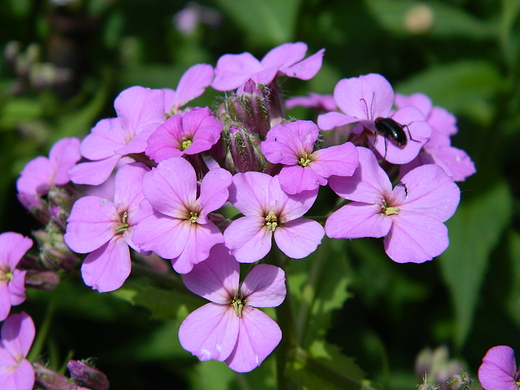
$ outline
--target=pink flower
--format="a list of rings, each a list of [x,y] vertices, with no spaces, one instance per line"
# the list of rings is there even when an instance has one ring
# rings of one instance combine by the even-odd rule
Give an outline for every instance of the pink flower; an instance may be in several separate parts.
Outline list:
[[[132,235],[135,225],[144,217],[139,207],[144,198],[141,185],[142,179],[148,169],[143,163],[133,163],[124,166],[117,172],[115,180],[115,193],[113,202],[99,196],[86,196],[75,202],[70,215],[64,237],[65,243],[74,251],[80,253],[89,253],[81,267],[82,276],[85,283],[100,292],[112,291],[121,287],[130,274],[131,264],[129,246],[138,251],[141,249],[132,241]]]
[[[177,114],[182,106],[203,94],[206,88],[210,85],[214,75],[212,66],[207,64],[196,64],[187,70],[180,79],[176,90],[164,88],[165,104],[166,113],[172,115]]]
[[[366,129],[375,134],[373,146],[378,152],[382,156],[388,161],[395,164],[403,164],[411,161],[417,156],[421,148],[427,141],[431,133],[431,129],[420,110],[414,107],[405,107],[392,114],[391,110],[394,98],[393,90],[389,82],[382,76],[378,74],[369,74],[363,76],[340,80],[334,89],[334,98],[338,107],[343,113],[337,112],[329,112],[318,117],[318,127],[324,130],[330,130],[336,127],[357,122],[362,125],[361,129]],[[403,127],[406,143],[400,146],[393,142],[390,136],[381,133],[376,126],[376,121],[383,118],[390,118]]]
[[[20,177],[17,181],[17,191],[23,193],[32,195],[45,196],[54,185],[62,185],[66,184],[70,181],[68,170],[76,164],[81,159],[80,148],[80,140],[76,138],[64,138],[57,142],[51,149],[48,158],[41,156],[34,159],[27,163],[21,173]]]
[[[32,320],[24,311],[23,313],[10,315],[5,321],[1,329],[0,354],[0,388],[7,390],[32,390],[35,380],[35,375],[34,370],[30,362],[25,358],[29,351],[35,336],[35,328]]]
[[[478,371],[478,377],[484,390],[518,390],[520,379],[520,373],[518,368],[517,368],[513,349],[508,346],[495,346],[488,350]]]
[[[135,86],[121,92],[115,100],[114,105],[118,118],[110,118],[99,121],[88,136],[82,142],[80,148],[82,156],[92,161],[79,164],[69,170],[69,174],[73,183],[80,184],[98,185],[105,182],[123,157],[127,156],[144,152],[147,146],[147,140],[150,135],[164,120],[165,113],[164,106],[165,102],[164,91],[159,89],[151,89]],[[124,164],[135,160],[125,157]]]
[[[289,194],[294,195],[306,190],[314,190],[327,184],[329,176],[335,175],[340,176],[349,176],[353,174],[358,165],[357,151],[354,145],[349,142],[339,145],[314,151],[314,147],[319,135],[319,128],[311,121],[300,121],[274,126],[268,133],[266,140],[261,145],[261,149],[267,160],[274,164],[285,164],[279,175],[280,184],[283,190]]]
[[[466,152],[457,148],[451,146],[450,136],[457,133],[456,120],[454,116],[444,109],[436,106],[432,107],[431,101],[425,94],[417,93],[410,96],[396,94],[396,104],[398,108],[409,106],[413,106],[421,110],[432,129],[432,133],[428,142],[423,147],[418,156],[408,164],[401,166],[400,174],[403,175],[418,166],[426,164],[435,164],[441,167],[455,181],[462,181],[476,172],[474,164]]]
[[[158,127],[148,139],[148,146],[145,151],[148,156],[158,163],[170,157],[176,156],[179,157],[185,154],[192,155],[200,153],[208,150],[219,140],[223,126],[218,120],[214,118],[210,109],[206,108],[195,108],[191,111],[171,117]]]
[[[448,246],[447,229],[443,223],[453,215],[459,202],[460,190],[440,167],[431,164],[418,167],[403,177],[400,184],[393,189],[388,176],[378,164],[374,154],[366,148],[358,147],[360,165],[352,177],[338,177],[330,178],[329,185],[339,196],[353,201],[333,213],[326,221],[325,230],[329,237],[338,238],[385,237],[384,242],[386,254],[393,260],[400,263],[407,262],[421,263],[441,254]]]
[[[286,100],[285,105],[286,109],[291,109],[298,106],[303,107],[312,108],[320,112],[325,112],[334,111],[336,108],[336,103],[332,95],[321,95],[313,92],[309,92],[307,96],[298,96],[290,98]]]
[[[3,321],[9,314],[11,307],[18,305],[25,301],[25,276],[27,271],[18,270],[16,267],[23,256],[31,247],[33,243],[31,239],[14,232],[8,232],[0,234],[0,321]]]
[[[288,43],[278,46],[267,53],[260,62],[253,56],[247,52],[235,55],[229,54],[223,55],[218,61],[215,70],[215,78],[212,84],[213,88],[220,91],[227,91],[236,89],[240,87],[240,92],[247,80],[251,79],[257,84],[269,84],[279,75],[284,75],[304,80],[308,80],[315,76],[321,67],[324,49],[321,50],[304,60],[303,59],[307,50],[307,45],[302,42]]]
[[[273,320],[255,307],[276,307],[282,303],[286,294],[284,270],[271,265],[261,264],[252,269],[240,285],[239,280],[239,264],[223,245],[216,245],[207,260],[194,266],[191,272],[183,276],[184,283],[192,292],[207,299],[211,302],[192,312],[182,323],[179,330],[179,339],[182,347],[203,361],[214,359],[218,361],[225,361],[230,368],[238,372],[248,372],[260,365],[281,341],[281,330]]]
[[[321,242],[324,232],[322,227],[317,221],[299,218],[308,211],[313,204],[317,196],[317,190],[304,191],[295,195],[289,195],[281,189],[278,176],[272,177],[266,174],[257,172],[236,173],[233,179],[233,184],[230,188],[230,201],[244,216],[232,222],[224,232],[225,244],[239,262],[251,263],[259,260],[266,256],[271,248],[273,235],[280,250],[292,258],[304,258],[314,251]]]
[[[233,179],[229,172],[221,168],[217,168],[208,172],[203,179],[199,190],[195,170],[183,157],[172,157],[161,162],[157,167],[145,175],[143,182],[143,191],[146,198],[154,209],[154,212],[139,223],[133,234],[133,241],[144,250],[154,251],[158,255],[167,259],[172,259],[173,268],[180,273],[186,273],[192,270],[193,265],[205,260],[209,255],[210,249],[215,245],[224,241],[223,237],[218,227],[208,219],[208,214],[218,209],[226,203],[229,194],[228,189]]]

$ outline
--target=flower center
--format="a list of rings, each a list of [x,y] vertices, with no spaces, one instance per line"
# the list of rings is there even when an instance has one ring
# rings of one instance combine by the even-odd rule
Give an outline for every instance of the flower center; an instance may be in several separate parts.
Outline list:
[[[300,157],[298,164],[303,167],[305,167],[312,161],[309,157],[307,153],[305,153],[304,156]]]
[[[386,200],[383,200],[383,203],[381,207],[381,213],[379,213],[383,216],[396,215],[398,215],[400,210],[401,209],[393,207],[389,206]]]
[[[231,300],[230,304],[234,309],[237,316],[238,317],[242,317],[242,311],[243,309],[246,305],[246,301],[243,296],[239,289],[235,289],[234,295]]]
[[[126,211],[122,213],[121,218],[121,225],[118,226],[115,230],[115,234],[118,234],[123,233],[128,230],[129,226],[128,222],[127,224],[128,213]]]
[[[189,213],[189,219],[192,223],[196,223],[198,218],[198,213],[191,211]]]
[[[181,150],[183,151],[187,149],[191,146],[192,142],[191,140],[186,140],[181,143]]]
[[[8,282],[12,280],[14,276],[12,272],[8,269],[4,271],[5,270],[0,269],[0,282],[4,282],[4,281]]]
[[[277,216],[274,211],[271,210],[265,218],[266,222],[267,229],[274,232],[277,227],[278,227],[278,220]]]

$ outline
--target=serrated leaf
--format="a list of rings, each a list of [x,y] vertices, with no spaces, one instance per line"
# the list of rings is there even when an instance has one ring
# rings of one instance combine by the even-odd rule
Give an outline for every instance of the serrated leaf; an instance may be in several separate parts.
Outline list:
[[[204,301],[195,296],[180,293],[173,290],[169,290],[157,287],[144,280],[129,280],[119,289],[111,293],[112,294],[135,305],[143,306],[150,310],[153,319],[182,319],[186,317],[188,313],[201,306]]]
[[[217,0],[217,2],[224,11],[257,43],[263,46],[273,46],[292,41],[294,36],[300,0],[286,0],[282,1],[276,0]]]
[[[454,216],[447,222],[450,238],[450,246],[441,256],[439,260],[444,280],[450,291],[455,311],[456,324],[454,337],[456,344],[459,348],[463,346],[470,330],[481,287],[487,267],[490,253],[497,244],[503,232],[509,221],[512,207],[512,200],[510,192],[505,182],[498,182],[489,191],[477,197],[461,203]]]

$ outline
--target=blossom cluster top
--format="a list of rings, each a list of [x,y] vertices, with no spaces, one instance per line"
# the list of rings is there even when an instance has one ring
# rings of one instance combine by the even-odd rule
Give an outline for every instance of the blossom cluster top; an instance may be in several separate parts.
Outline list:
[[[181,345],[202,360],[215,359],[226,362],[235,371],[249,371],[259,365],[281,340],[279,325],[253,307],[278,307],[285,298],[284,269],[268,264],[255,265],[240,284],[238,270],[239,263],[271,262],[269,253],[277,249],[290,259],[303,259],[315,251],[325,235],[331,238],[383,237],[385,251],[393,261],[422,263],[439,255],[448,247],[448,233],[444,222],[454,214],[461,194],[455,183],[476,172],[468,154],[451,146],[450,136],[457,132],[455,117],[422,94],[396,96],[389,82],[377,73],[339,80],[332,96],[312,94],[285,102],[278,81],[282,76],[307,80],[315,76],[322,64],[324,49],[306,58],[307,45],[299,41],[274,48],[259,61],[249,53],[223,55],[215,67],[205,64],[194,65],[181,77],[177,90],[131,87],[121,92],[114,102],[115,117],[100,120],[82,141],[73,138],[61,140],[53,147],[48,158],[40,157],[26,166],[17,182],[20,201],[48,227],[40,239],[47,250],[41,257],[55,269],[80,267],[84,282],[101,293],[119,289],[131,273],[132,257],[155,255],[170,260],[174,271],[183,275],[187,289],[211,301],[188,317],[180,328]],[[340,208],[327,210],[328,218],[306,216],[324,187],[328,187],[342,199]],[[217,110],[186,105],[210,87],[226,93]],[[289,119],[285,112],[296,105],[314,108],[321,114],[315,121]],[[5,272],[2,283],[15,286],[16,275]],[[85,254],[84,260],[73,261],[75,254]],[[6,293],[16,305],[15,292]]]

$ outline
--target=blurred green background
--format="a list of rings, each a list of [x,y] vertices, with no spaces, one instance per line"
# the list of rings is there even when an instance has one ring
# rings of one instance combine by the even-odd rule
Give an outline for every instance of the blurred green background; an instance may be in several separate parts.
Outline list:
[[[276,45],[300,40],[309,44],[309,54],[326,47],[323,68],[310,82],[288,79],[282,84],[286,96],[302,95],[310,91],[330,94],[339,79],[379,72],[390,81],[398,93],[422,92],[458,117],[459,133],[452,140],[453,146],[466,150],[476,164],[477,174],[460,184],[463,199],[457,213],[448,223],[451,246],[439,259],[423,264],[395,264],[386,257],[378,240],[356,240],[346,244],[350,299],[334,313],[327,340],[355,359],[370,379],[389,389],[411,389],[421,380],[414,373],[415,358],[422,348],[445,346],[474,376],[487,349],[501,343],[520,350],[520,237],[519,232],[520,144],[520,0],[446,0],[417,2],[409,0],[217,0],[196,2],[152,0],[86,0],[82,1],[2,0],[0,4],[0,45],[5,52],[0,62],[0,163],[4,168],[0,179],[1,231],[17,231],[27,235],[38,226],[16,202],[15,180],[26,162],[38,155],[46,155],[54,142],[65,136],[84,137],[99,119],[114,116],[113,99],[125,88],[136,84],[152,88],[175,87],[182,73],[193,64],[203,62],[215,65],[221,54],[249,52],[259,58]],[[75,358],[98,357],[98,365],[108,376],[113,389],[150,389],[177,388],[226,389],[233,372],[219,370],[221,364],[212,362],[199,366],[177,343],[177,322],[151,318],[149,309],[130,305],[115,294],[99,294],[82,285],[78,277],[63,282],[53,293],[31,292],[23,308],[40,324],[51,301],[57,308],[44,359],[57,368],[71,349]],[[193,103],[213,107],[214,91],[209,90]],[[316,119],[315,114],[301,108],[288,113],[300,119]]]

